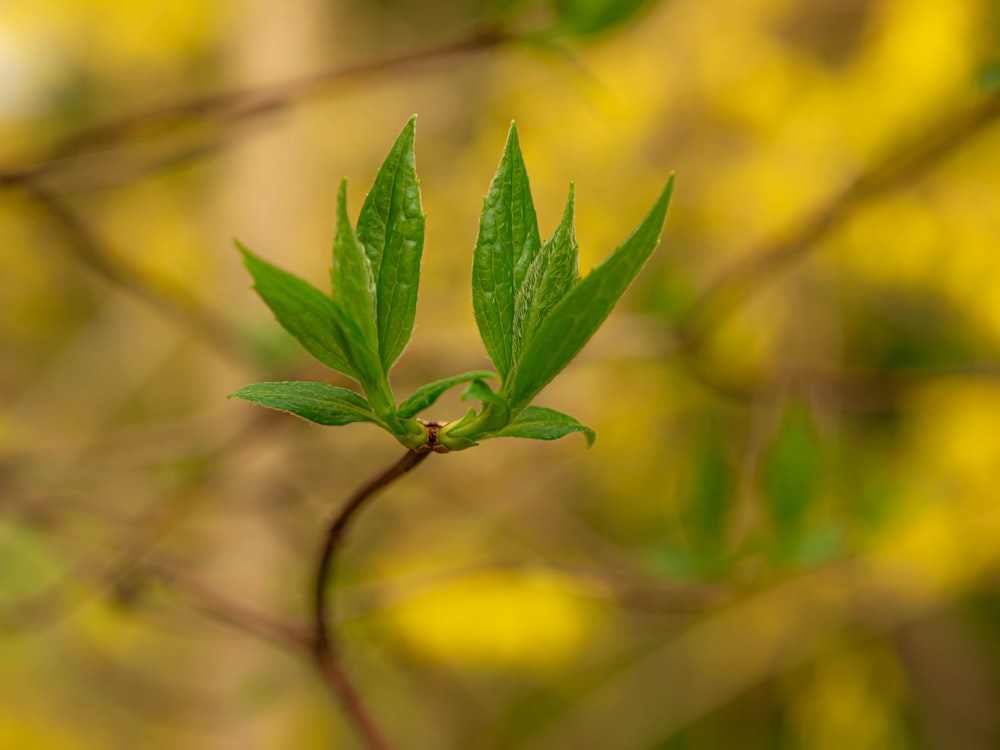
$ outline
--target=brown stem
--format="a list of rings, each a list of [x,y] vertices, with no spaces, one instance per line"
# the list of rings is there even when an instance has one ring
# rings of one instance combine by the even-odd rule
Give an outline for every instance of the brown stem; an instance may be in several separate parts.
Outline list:
[[[357,692],[345,673],[337,658],[330,624],[330,608],[328,602],[328,592],[333,577],[335,558],[348,525],[365,503],[379,491],[414,468],[430,455],[430,450],[417,451],[409,450],[401,459],[373,478],[354,493],[339,512],[331,518],[317,568],[314,590],[314,656],[321,673],[360,735],[371,750],[390,750],[391,745],[365,708]]]

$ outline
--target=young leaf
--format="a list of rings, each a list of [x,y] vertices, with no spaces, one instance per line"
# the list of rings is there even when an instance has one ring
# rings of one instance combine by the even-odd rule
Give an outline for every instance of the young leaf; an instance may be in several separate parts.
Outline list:
[[[353,378],[359,378],[344,349],[337,310],[331,299],[305,281],[259,258],[237,241],[237,247],[243,255],[244,262],[255,282],[254,288],[272,311],[280,325],[293,336],[317,359],[333,369]]]
[[[388,380],[375,353],[369,345],[357,322],[347,316],[335,306],[337,318],[337,330],[343,350],[355,373],[355,377],[361,385],[374,412],[383,420],[395,428],[395,403]]]
[[[469,409],[464,417],[445,426],[438,434],[438,442],[452,450],[459,450],[476,445],[476,440],[480,437],[501,429],[509,423],[511,414],[508,403],[499,393],[495,393],[483,379],[474,379],[460,397],[463,401],[476,400],[482,402],[482,409],[477,413],[475,409]]]
[[[475,317],[488,355],[502,378],[506,378],[513,365],[513,335],[515,300],[541,244],[525,166],[519,146],[516,128],[512,123],[501,160],[484,202],[473,262],[472,282]]]
[[[827,456],[811,413],[806,405],[792,402],[785,410],[779,431],[765,451],[762,461],[760,478],[765,499],[779,532],[789,535],[801,531],[803,522],[811,504],[815,502],[820,494],[827,466]]]
[[[569,291],[541,322],[537,331],[525,344],[517,368],[509,379],[505,379],[503,391],[515,415],[522,408],[575,357],[604,321],[657,245],[671,195],[673,180],[672,175],[656,203],[632,233],[616,251]]]
[[[374,282],[368,258],[349,221],[346,206],[346,180],[343,180],[338,194],[336,228],[333,246],[333,259],[330,271],[339,331],[343,350],[376,413],[384,419],[389,419],[395,405],[387,379],[379,357],[375,315]]]
[[[596,437],[595,432],[572,417],[558,411],[542,407],[528,406],[521,411],[514,420],[498,431],[480,437],[480,439],[499,437],[515,437],[542,440],[554,440],[575,432],[582,432],[587,440],[588,447],[592,445]]]
[[[338,426],[356,422],[377,422],[366,400],[358,394],[345,388],[314,382],[268,382],[250,385],[239,389],[230,396],[250,401],[272,409],[288,412],[320,425]]]
[[[415,167],[413,148],[415,117],[409,120],[380,168],[360,212],[357,232],[367,254],[374,277],[379,354],[383,369],[387,373],[411,338],[415,315],[424,232],[424,219]]]
[[[503,400],[483,379],[474,379],[465,390],[460,397],[462,401],[481,401],[484,405],[488,404],[505,405]]]
[[[490,371],[474,371],[445,379],[423,386],[398,406],[397,413],[402,419],[414,416],[434,404],[442,394],[454,386],[484,378],[496,378],[495,374]]]
[[[578,253],[574,230],[574,188],[571,184],[564,214],[555,234],[545,243],[528,268],[524,281],[516,293],[512,348],[512,358],[516,367],[524,342],[530,339],[548,312],[560,301],[579,278],[577,261]]]
[[[344,317],[354,322],[361,336],[361,341],[356,342],[356,350],[364,350],[373,355],[377,352],[378,346],[376,325],[375,286],[369,259],[349,220],[346,204],[347,180],[343,179],[339,188],[336,207],[336,222],[330,275],[334,303]]]

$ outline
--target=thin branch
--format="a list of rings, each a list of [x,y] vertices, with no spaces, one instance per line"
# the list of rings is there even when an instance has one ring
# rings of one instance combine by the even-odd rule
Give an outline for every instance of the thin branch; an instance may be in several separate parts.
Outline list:
[[[57,197],[29,178],[18,183],[24,191],[50,218],[64,239],[67,250],[80,262],[106,280],[125,289],[134,296],[209,343],[218,351],[237,360],[245,359],[246,354],[233,332],[233,327],[220,316],[202,307],[181,289],[165,289],[123,262],[105,248],[89,227]]]
[[[330,519],[317,568],[314,591],[315,617],[314,647],[319,659],[324,659],[333,651],[329,625],[330,617],[327,595],[334,572],[335,558],[346,530],[355,516],[375,494],[414,468],[429,456],[431,452],[409,450],[403,457],[361,487],[348,499],[343,508]]]
[[[899,409],[901,395],[907,390],[933,381],[955,378],[992,383],[1000,383],[1000,363],[986,361],[927,367],[886,369],[797,367],[773,374],[767,374],[755,379],[738,379],[721,370],[711,369],[692,356],[688,369],[698,382],[723,398],[737,402],[747,402],[774,394],[789,391],[815,399],[826,408],[854,414],[889,414]]]
[[[376,60],[344,66],[335,66],[291,80],[249,88],[227,91],[176,101],[74,133],[55,144],[30,166],[0,170],[0,186],[17,184],[60,169],[64,161],[112,147],[119,147],[161,132],[167,132],[189,121],[243,122],[279,111],[298,102],[317,95],[334,85],[348,83],[356,84],[375,76],[399,69],[414,69],[446,62],[450,59],[489,50],[512,41],[513,37],[496,28],[485,28],[459,39],[425,49]]]
[[[916,180],[1000,119],[1000,93],[994,93],[962,111],[938,122],[925,131],[915,142],[905,143],[868,167],[854,180],[806,219],[787,237],[778,239],[734,263],[700,297],[680,320],[678,330],[682,348],[696,348],[717,325],[767,283],[776,278],[778,272],[805,255],[834,230],[858,207]]]
[[[197,578],[181,570],[156,563],[143,563],[142,569],[154,575],[170,588],[183,594],[198,611],[222,623],[281,647],[308,650],[311,642],[307,629],[295,623],[279,619],[269,614],[251,608],[228,597]]]
[[[390,750],[391,746],[383,733],[365,708],[356,690],[343,670],[334,647],[334,641],[330,625],[330,607],[328,603],[328,592],[333,578],[335,559],[346,531],[353,519],[373,496],[424,461],[431,454],[429,449],[422,451],[410,450],[398,461],[373,478],[354,493],[339,512],[330,519],[317,567],[314,589],[314,623],[313,646],[315,659],[321,673],[360,735],[371,750]]]

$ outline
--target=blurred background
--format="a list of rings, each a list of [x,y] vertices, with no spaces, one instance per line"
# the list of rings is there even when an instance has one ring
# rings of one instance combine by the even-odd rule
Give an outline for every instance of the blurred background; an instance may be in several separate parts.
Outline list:
[[[591,268],[629,234],[674,169],[678,179],[661,246],[600,334],[539,399],[597,429],[592,450],[576,435],[554,443],[503,440],[428,461],[376,501],[351,532],[336,591],[346,665],[370,709],[402,748],[642,750],[1000,748],[1000,39],[997,0],[541,0],[351,1],[4,0],[0,5],[0,738],[1,750],[361,747],[305,660],[254,632],[246,608],[291,625],[308,624],[311,578],[326,516],[402,449],[373,426],[324,428],[225,397],[241,385],[292,378],[351,384],[308,358],[253,293],[231,239],[321,286],[328,267],[336,186],[347,175],[353,217],[397,131],[417,112],[417,165],[428,223],[415,336],[392,376],[400,400],[427,381],[488,365],[472,317],[469,278],[479,212],[511,119],[517,120],[543,238],[555,230],[571,179],[576,185],[581,271]],[[426,416],[453,420],[465,408],[450,394]]]

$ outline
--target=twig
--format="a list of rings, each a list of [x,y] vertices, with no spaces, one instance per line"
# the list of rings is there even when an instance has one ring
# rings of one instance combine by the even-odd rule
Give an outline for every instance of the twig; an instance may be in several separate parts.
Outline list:
[[[63,237],[68,251],[87,267],[108,281],[122,287],[140,300],[210,343],[216,350],[235,359],[245,359],[247,353],[238,343],[231,325],[218,315],[203,308],[180,289],[167,290],[142,275],[107,251],[88,226],[57,197],[27,177],[19,183],[24,192],[49,216]]]
[[[194,607],[208,617],[284,648],[307,649],[310,643],[307,629],[295,623],[282,620],[264,612],[253,609],[230,598],[182,570],[155,563],[143,563],[142,569],[149,572],[169,587],[181,593],[189,599]]]
[[[317,665],[324,678],[359,733],[372,750],[390,750],[391,746],[381,730],[365,708],[356,690],[343,670],[335,650],[332,632],[329,625],[330,615],[327,593],[334,574],[335,558],[347,528],[354,517],[375,494],[417,466],[430,455],[430,449],[423,451],[410,450],[398,461],[373,478],[354,493],[339,512],[334,515],[329,522],[316,573],[314,591],[314,635],[313,648]]]
[[[799,367],[753,379],[738,379],[720,370],[711,369],[695,358],[690,358],[689,371],[698,382],[719,396],[735,402],[745,402],[783,392],[790,392],[815,399],[828,409],[857,414],[890,414],[898,408],[901,395],[908,389],[934,381],[954,378],[993,383],[1000,382],[1000,363],[987,361],[962,363],[930,367],[915,367],[884,369]]]
[[[733,264],[696,301],[677,324],[682,349],[697,348],[711,330],[768,282],[776,278],[779,271],[808,253],[817,243],[836,229],[849,214],[860,205],[891,192],[923,175],[975,136],[1000,119],[1000,93],[994,93],[955,115],[950,116],[929,128],[913,143],[905,144],[871,165],[830,200],[802,222],[787,238],[779,239]]]
[[[442,63],[450,58],[488,50],[511,41],[513,37],[496,28],[480,29],[463,38],[426,49],[353,65],[331,67],[291,80],[250,88],[233,90],[171,102],[167,104],[73,133],[54,145],[30,166],[0,169],[0,186],[21,184],[25,181],[57,170],[64,160],[75,158],[110,146],[119,147],[159,131],[169,131],[188,120],[215,120],[223,122],[245,121],[278,111],[297,102],[319,94],[325,89],[337,83],[356,82],[396,69]]]

